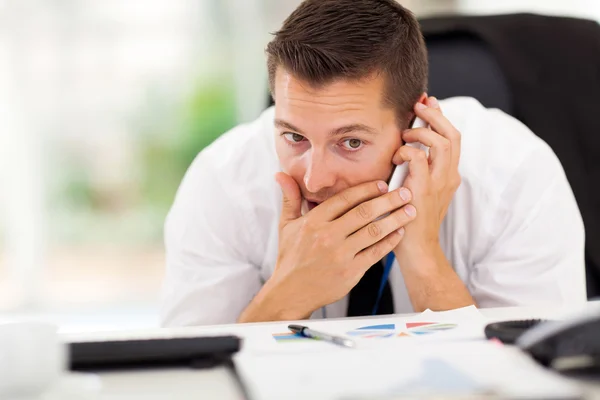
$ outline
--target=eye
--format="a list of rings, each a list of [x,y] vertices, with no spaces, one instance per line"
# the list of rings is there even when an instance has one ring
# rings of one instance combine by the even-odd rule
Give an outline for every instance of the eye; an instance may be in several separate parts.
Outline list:
[[[287,133],[283,133],[283,135],[287,141],[291,142],[292,143],[298,143],[302,142],[305,138],[301,135],[296,133],[292,133],[286,132]]]
[[[356,150],[360,148],[363,143],[360,139],[354,139],[356,138],[352,139],[348,139],[343,141],[344,145],[345,148],[349,150]]]

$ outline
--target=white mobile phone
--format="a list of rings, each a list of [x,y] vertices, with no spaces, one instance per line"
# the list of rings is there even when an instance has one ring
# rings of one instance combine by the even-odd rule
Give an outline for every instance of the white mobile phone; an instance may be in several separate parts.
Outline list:
[[[388,184],[388,191],[399,189],[403,184],[408,174],[408,163],[405,162],[395,167],[395,169],[390,180]],[[416,142],[412,143],[407,143],[407,147],[408,146],[424,150],[429,156],[429,148],[421,143]],[[411,126],[411,129],[422,127],[426,127],[427,125],[423,120],[417,117]]]

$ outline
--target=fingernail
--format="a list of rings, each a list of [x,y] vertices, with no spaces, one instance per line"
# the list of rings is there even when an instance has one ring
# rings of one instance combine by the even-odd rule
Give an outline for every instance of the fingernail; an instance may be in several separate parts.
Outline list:
[[[416,104],[416,108],[420,110],[423,110],[427,108],[428,107],[424,104],[419,102],[419,103]]]
[[[405,188],[401,188],[399,191],[400,197],[405,201],[409,201],[410,199],[411,194],[409,190]]]
[[[399,236],[403,236],[405,232],[405,231],[404,227],[401,227],[401,228],[396,231],[401,235]]]
[[[414,206],[409,204],[410,205],[405,206],[405,212],[408,216],[413,217],[416,215],[416,210]]]
[[[429,106],[435,108],[439,108],[439,104],[437,99],[434,97],[430,97],[428,100]]]
[[[381,181],[377,182],[377,184],[378,187],[382,193],[386,193],[388,188],[387,184],[385,182]]]

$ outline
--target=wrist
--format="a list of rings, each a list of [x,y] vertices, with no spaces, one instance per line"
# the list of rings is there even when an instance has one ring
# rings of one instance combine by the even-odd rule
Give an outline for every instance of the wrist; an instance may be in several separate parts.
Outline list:
[[[414,310],[418,312],[428,309],[436,311],[453,309],[475,304],[474,300],[464,284],[446,258],[441,247],[438,242],[438,246],[424,247],[410,252],[398,251],[396,254]]]
[[[434,272],[436,265],[440,264],[441,259],[445,260],[445,256],[438,241],[434,241],[427,243],[412,243],[406,246],[401,246],[394,250],[395,257],[396,257],[400,266],[418,270],[425,273],[430,273]]]
[[[248,306],[239,317],[238,322],[242,323],[251,322],[262,322],[306,319],[310,316],[310,312],[304,312],[295,309],[294,304],[288,301],[294,296],[287,295],[281,284],[272,276],[264,285]]]

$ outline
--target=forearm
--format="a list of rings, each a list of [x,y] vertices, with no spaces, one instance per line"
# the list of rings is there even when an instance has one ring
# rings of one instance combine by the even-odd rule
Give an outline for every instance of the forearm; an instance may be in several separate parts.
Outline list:
[[[281,295],[286,292],[271,278],[265,284],[242,313],[238,319],[239,323],[297,320],[305,319],[310,316],[310,312],[303,312],[298,310],[289,303],[290,296]]]
[[[448,261],[438,245],[434,249],[420,254],[396,254],[413,308],[417,313],[429,309],[436,311],[453,309],[476,304],[469,292]]]

